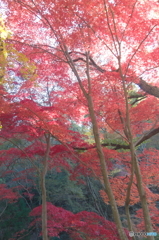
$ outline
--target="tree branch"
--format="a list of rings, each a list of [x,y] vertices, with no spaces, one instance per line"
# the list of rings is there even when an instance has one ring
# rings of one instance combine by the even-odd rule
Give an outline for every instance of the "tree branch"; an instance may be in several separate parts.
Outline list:
[[[149,139],[155,135],[159,133],[159,127],[156,128],[146,133],[137,140],[134,144],[135,147],[139,146],[141,144],[145,141]],[[129,146],[128,144],[108,143],[104,143],[100,145],[102,145],[102,147],[115,147],[112,149],[116,150],[123,149],[127,150],[131,148]],[[73,147],[74,150],[85,151],[91,149],[96,148],[96,145],[94,144],[87,147]]]
[[[153,86],[149,84],[141,78],[140,79],[140,80],[138,84],[138,85],[141,89],[147,93],[156,97],[159,98],[159,87],[155,86]]]

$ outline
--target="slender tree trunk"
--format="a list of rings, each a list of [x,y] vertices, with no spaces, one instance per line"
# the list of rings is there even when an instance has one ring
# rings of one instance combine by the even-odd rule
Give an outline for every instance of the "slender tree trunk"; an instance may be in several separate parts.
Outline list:
[[[123,83],[123,87],[125,99],[126,107],[126,119],[124,124],[124,120],[123,119],[124,131],[125,129],[125,134],[129,142],[130,148],[131,157],[132,167],[132,171],[135,171],[135,173],[137,181],[137,186],[139,194],[142,207],[143,211],[145,227],[146,232],[152,232],[153,230],[150,215],[147,202],[146,195],[143,185],[142,177],[141,174],[140,169],[136,155],[135,147],[134,146],[132,133],[130,121],[129,108],[128,97],[127,90],[125,84],[125,78],[122,73],[122,69],[120,63],[119,61],[119,66],[120,75],[122,79]],[[148,236],[147,239],[151,240],[155,240],[153,236]],[[128,222],[130,225],[130,220],[128,215]],[[134,172],[130,173],[133,174],[133,173]]]
[[[135,155],[135,171],[137,182],[138,191],[140,196],[141,203],[143,211],[145,226],[146,232],[153,232],[153,228],[152,225],[149,211],[147,202],[146,195],[143,185],[142,176],[140,170],[139,163],[138,165],[138,160]],[[152,236],[148,236],[147,239],[152,240],[154,240],[154,237]]]
[[[113,193],[111,187],[108,176],[108,173],[106,164],[106,160],[103,152],[102,147],[100,142],[99,131],[95,114],[93,102],[91,94],[91,81],[89,73],[89,52],[86,52],[86,72],[88,83],[88,94],[84,87],[82,83],[79,75],[75,65],[73,61],[68,52],[67,46],[63,43],[64,50],[65,48],[64,54],[68,62],[78,81],[81,91],[82,89],[83,94],[86,99],[88,104],[88,108],[91,119],[91,120],[93,127],[93,133],[96,145],[98,156],[100,160],[100,165],[103,179],[106,193],[107,193],[109,199],[113,214],[113,217],[117,227],[118,233],[120,237],[121,240],[128,240],[128,239],[122,226],[118,210]]]
[[[46,148],[46,152],[44,158],[43,164],[43,168],[41,176],[41,182],[42,198],[42,236],[43,240],[49,240],[48,236],[47,223],[47,204],[46,193],[46,189],[45,178],[47,173],[48,167],[48,161],[50,149],[50,132],[47,137],[47,135],[45,135],[47,147]]]
[[[137,181],[137,186],[139,194],[142,207],[143,211],[145,227],[146,232],[153,232],[153,230],[150,215],[147,202],[146,195],[143,185],[142,176],[140,170],[139,163],[138,165],[138,160],[136,156],[136,153],[135,148],[132,141],[132,137],[131,140],[130,148],[131,152],[131,155],[133,159],[134,168]],[[152,240],[154,240],[154,237],[152,236],[148,236],[147,239]],[[130,136],[132,136],[131,134]]]
[[[104,187],[105,185],[106,192],[110,201],[110,202],[112,209],[114,220],[116,224],[120,238],[122,240],[127,240],[127,237],[122,226],[122,225],[117,207],[113,193],[111,187],[108,176],[108,174],[105,157],[101,146],[100,140],[98,127],[96,117],[94,112],[94,108],[92,98],[89,94],[87,98],[88,101],[89,111],[93,127],[93,132],[96,145],[97,152],[99,157],[100,161],[101,170],[104,182]]]
[[[153,230],[150,215],[147,202],[146,195],[143,185],[142,176],[140,170],[140,169],[136,155],[135,146],[134,148],[133,140],[131,132],[131,130],[130,126],[128,126],[129,134],[130,148],[132,160],[134,165],[134,169],[137,181],[137,186],[139,194],[142,207],[143,211],[145,227],[146,232],[153,232]],[[148,236],[147,239],[152,240],[154,240],[154,237],[152,236]]]
[[[128,225],[128,227],[129,231],[133,231],[133,227],[130,214],[129,209],[130,197],[132,184],[133,184],[134,168],[134,163],[132,159],[132,166],[131,171],[130,180],[128,184],[126,196],[125,205],[125,209]],[[134,235],[132,238],[134,240],[136,239]]]

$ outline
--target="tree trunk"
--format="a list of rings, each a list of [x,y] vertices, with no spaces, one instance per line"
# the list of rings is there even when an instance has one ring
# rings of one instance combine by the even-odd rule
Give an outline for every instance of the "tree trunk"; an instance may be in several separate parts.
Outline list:
[[[50,149],[50,132],[47,137],[46,135],[45,135],[47,147],[46,148],[46,152],[44,158],[43,164],[43,168],[41,176],[41,182],[42,198],[42,236],[43,240],[49,240],[48,236],[47,223],[47,207],[46,190],[45,177],[46,177],[48,166],[48,161]]]
[[[146,232],[153,232],[153,228],[152,225],[149,211],[147,202],[146,195],[143,185],[142,176],[140,171],[140,167],[138,163],[138,160],[136,156],[135,148],[133,144],[132,139],[131,140],[131,144],[130,148],[131,152],[131,155],[133,159],[134,168],[137,181],[137,186],[139,194],[142,207],[143,211],[145,227]],[[147,239],[152,240],[154,240],[154,237],[152,236],[147,236]]]
[[[120,75],[122,79],[123,83],[123,87],[125,100],[126,108],[126,120],[122,119],[123,124],[125,133],[125,137],[126,136],[128,141],[129,141],[131,157],[132,171],[134,171],[136,176],[137,181],[137,185],[141,203],[144,217],[145,229],[148,232],[152,232],[153,230],[150,215],[148,207],[147,202],[145,191],[143,185],[142,177],[141,174],[140,169],[136,155],[135,147],[134,146],[132,133],[130,120],[129,109],[128,97],[127,90],[125,84],[125,79],[122,73],[122,70],[119,61],[119,67],[120,65],[119,71],[120,69]],[[151,240],[155,240],[153,236],[148,236],[147,239]],[[133,173],[134,172],[130,173],[133,174]],[[129,222],[129,219],[128,220]]]
[[[136,157],[135,155],[135,160],[134,164],[135,168],[135,173],[137,180],[137,184],[138,190],[140,197],[142,207],[143,211],[145,226],[146,232],[153,232],[153,228],[152,225],[149,211],[147,202],[146,198],[146,194],[143,186],[142,177],[140,170],[140,169],[137,158]],[[147,239],[152,240],[154,240],[154,237],[152,236],[148,236]]]
[[[133,231],[133,227],[130,214],[129,207],[130,200],[131,188],[133,183],[134,169],[134,162],[132,161],[131,171],[130,180],[128,184],[126,196],[125,205],[125,211],[127,219],[128,225],[128,227],[129,231]],[[134,235],[132,238],[134,240],[136,239]]]
[[[108,173],[106,164],[106,160],[103,152],[102,147],[100,142],[99,131],[95,114],[94,109],[93,102],[91,94],[91,81],[89,73],[89,52],[86,53],[86,72],[88,83],[88,94],[84,87],[81,81],[80,77],[72,59],[69,53],[66,45],[63,45],[65,50],[64,54],[65,54],[67,60],[78,81],[81,91],[82,89],[83,94],[86,99],[88,104],[88,108],[91,120],[93,127],[93,133],[96,145],[96,147],[98,155],[100,162],[100,166],[104,183],[106,193],[107,193],[109,199],[113,214],[113,217],[117,227],[118,233],[120,237],[121,240],[128,240],[128,239],[122,226],[118,210],[113,193],[111,187],[108,176]]]
[[[95,115],[94,111],[93,100],[92,102],[92,97],[89,95],[87,98],[89,108],[89,112],[91,119],[93,127],[93,132],[96,145],[97,152],[99,157],[100,161],[101,170],[104,182],[104,187],[105,185],[106,192],[110,201],[110,202],[112,209],[114,220],[116,224],[119,235],[121,240],[126,240],[128,239],[126,235],[122,226],[122,225],[117,207],[113,193],[111,187],[108,176],[108,174],[105,157],[102,149],[100,141],[99,132]]]

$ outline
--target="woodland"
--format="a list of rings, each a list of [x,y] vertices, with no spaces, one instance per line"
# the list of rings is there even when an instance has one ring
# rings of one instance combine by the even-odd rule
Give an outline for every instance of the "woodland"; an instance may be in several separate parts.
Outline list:
[[[159,236],[129,236],[129,232],[159,233],[159,80],[159,1],[154,0],[7,0],[0,0],[0,240],[136,240],[140,239],[157,240]]]

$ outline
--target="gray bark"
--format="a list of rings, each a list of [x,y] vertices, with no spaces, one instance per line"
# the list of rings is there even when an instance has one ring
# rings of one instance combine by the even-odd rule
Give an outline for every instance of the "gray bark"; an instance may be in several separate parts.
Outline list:
[[[147,82],[140,78],[140,83],[139,81],[138,85],[141,89],[147,93],[156,97],[159,98],[159,87],[155,86],[151,86],[153,85],[147,83]]]

